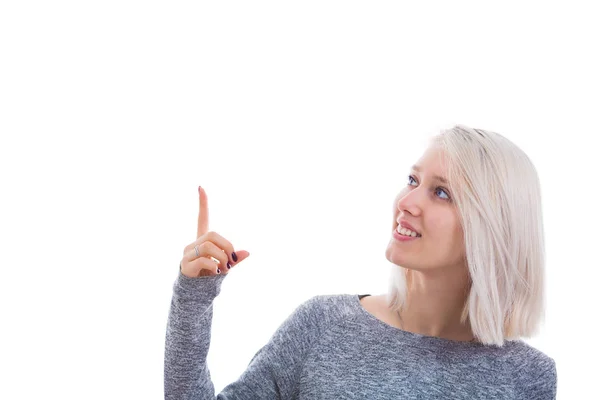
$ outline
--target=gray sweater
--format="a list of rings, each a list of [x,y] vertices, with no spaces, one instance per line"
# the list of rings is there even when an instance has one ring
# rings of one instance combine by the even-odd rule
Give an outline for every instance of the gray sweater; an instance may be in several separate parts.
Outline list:
[[[189,278],[180,273],[175,282],[167,326],[164,368],[165,399],[409,399],[528,399],[555,399],[557,378],[555,363],[553,359],[522,341],[506,341],[504,347],[488,346],[475,342],[461,342],[422,335],[398,329],[379,320],[363,308],[357,295],[344,294],[315,296],[301,304],[280,326],[265,346],[258,350],[241,376],[215,396],[214,388],[206,361],[210,343],[213,301],[218,295],[225,275]]]

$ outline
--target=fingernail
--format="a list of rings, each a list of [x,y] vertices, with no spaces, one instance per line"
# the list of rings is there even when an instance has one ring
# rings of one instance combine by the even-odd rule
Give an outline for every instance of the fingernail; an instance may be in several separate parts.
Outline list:
[[[238,258],[235,252],[233,252],[232,255],[233,261],[236,262],[237,262]]]
[[[219,273],[220,275],[221,271],[218,267],[217,272],[218,275]]]
[[[230,269],[231,269],[232,266],[231,265],[228,261],[227,264],[227,268]]]
[[[200,193],[201,186],[198,187],[198,192]]]

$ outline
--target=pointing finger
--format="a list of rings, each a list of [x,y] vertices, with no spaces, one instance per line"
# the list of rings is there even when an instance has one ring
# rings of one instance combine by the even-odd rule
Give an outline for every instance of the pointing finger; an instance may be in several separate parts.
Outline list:
[[[208,232],[209,219],[208,212],[208,204],[207,197],[206,193],[203,188],[199,186],[198,188],[199,196],[199,210],[198,219],[197,232],[196,239]]]

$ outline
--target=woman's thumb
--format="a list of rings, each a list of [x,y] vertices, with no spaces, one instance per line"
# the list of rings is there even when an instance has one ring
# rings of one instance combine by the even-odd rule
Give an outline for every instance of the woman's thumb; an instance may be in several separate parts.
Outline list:
[[[244,250],[238,250],[240,251],[235,251],[235,253],[237,257],[237,261],[234,262],[234,266],[238,264],[248,257],[250,254],[248,251]]]

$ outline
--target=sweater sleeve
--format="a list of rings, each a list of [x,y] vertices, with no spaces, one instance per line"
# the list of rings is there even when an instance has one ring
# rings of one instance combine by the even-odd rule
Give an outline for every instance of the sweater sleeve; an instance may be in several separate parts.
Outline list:
[[[557,392],[557,374],[555,360],[545,355],[534,360],[529,367],[529,372],[520,375],[526,379],[526,383],[523,384],[523,390],[522,395],[520,398],[524,400],[555,400]]]
[[[213,305],[214,300],[220,292],[221,285],[225,275],[207,276],[195,278],[190,278],[179,272],[173,287],[173,292],[167,326],[164,361],[164,391],[165,399],[214,399],[214,388],[206,362],[210,343]]]
[[[188,278],[180,273],[175,283],[167,327],[164,370],[165,376],[165,399],[215,399],[214,388],[206,362],[210,341],[213,301],[219,293],[224,275],[195,278]],[[216,396],[216,400],[253,399],[283,399],[292,398],[297,388],[298,378],[304,358],[318,332],[321,321],[314,311],[318,305],[317,296],[301,304],[284,322],[265,345],[254,355],[247,368],[236,381],[226,386],[221,393]]]

